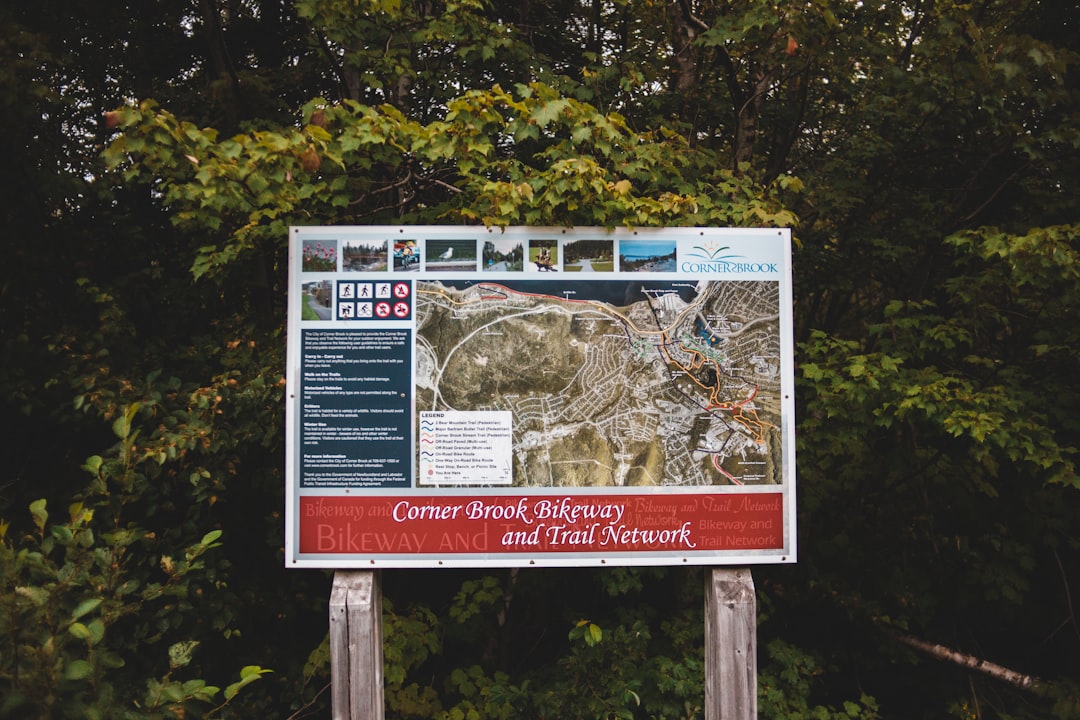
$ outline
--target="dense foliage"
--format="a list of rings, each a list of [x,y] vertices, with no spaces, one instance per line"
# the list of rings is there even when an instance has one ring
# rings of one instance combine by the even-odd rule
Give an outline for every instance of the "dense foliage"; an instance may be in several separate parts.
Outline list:
[[[1069,4],[1035,0],[768,3],[757,0],[674,0],[664,3],[473,0],[198,0],[41,1],[0,7],[1,152],[7,163],[0,209],[8,238],[0,290],[0,390],[10,458],[0,484],[0,717],[326,717],[328,575],[283,570],[283,408],[285,252],[289,224],[422,223],[794,226],[795,236],[800,563],[757,568],[762,718],[1066,718],[1080,716],[1080,629],[1073,591],[1080,586],[1079,326],[1080,288],[1080,12]],[[388,718],[702,718],[703,694],[701,569],[626,569],[384,573]]]

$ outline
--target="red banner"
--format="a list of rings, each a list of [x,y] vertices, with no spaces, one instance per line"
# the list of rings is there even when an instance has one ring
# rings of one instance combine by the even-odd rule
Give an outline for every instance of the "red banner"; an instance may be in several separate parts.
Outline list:
[[[584,495],[524,497],[507,495],[447,496],[303,496],[299,498],[299,550],[301,554],[396,555],[480,554],[693,552],[772,550],[784,548],[783,494],[779,492],[755,493]]]

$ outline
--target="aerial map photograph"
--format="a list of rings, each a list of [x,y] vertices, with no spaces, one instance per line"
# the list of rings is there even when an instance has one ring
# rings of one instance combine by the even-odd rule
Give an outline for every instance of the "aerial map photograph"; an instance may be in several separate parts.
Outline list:
[[[527,487],[688,486],[781,484],[779,305],[776,281],[565,281],[560,279],[504,282],[428,281],[417,284],[416,390],[418,411],[451,410],[511,411],[513,415],[513,485]]]

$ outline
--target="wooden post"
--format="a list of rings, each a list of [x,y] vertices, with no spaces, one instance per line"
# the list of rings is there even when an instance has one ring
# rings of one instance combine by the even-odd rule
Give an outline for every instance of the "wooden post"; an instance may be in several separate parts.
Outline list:
[[[332,713],[333,720],[384,720],[382,632],[381,616],[382,612],[381,579],[377,571],[336,571],[329,601]]]
[[[707,570],[705,580],[705,720],[757,720],[756,648],[756,597],[750,569],[732,569],[715,567]]]

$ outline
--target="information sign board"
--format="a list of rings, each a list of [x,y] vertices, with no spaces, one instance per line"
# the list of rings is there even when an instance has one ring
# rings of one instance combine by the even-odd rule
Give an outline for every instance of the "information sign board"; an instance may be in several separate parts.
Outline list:
[[[794,562],[796,554],[790,231],[783,229],[643,229],[405,226],[291,227],[288,306],[286,566],[332,568],[723,564]]]

